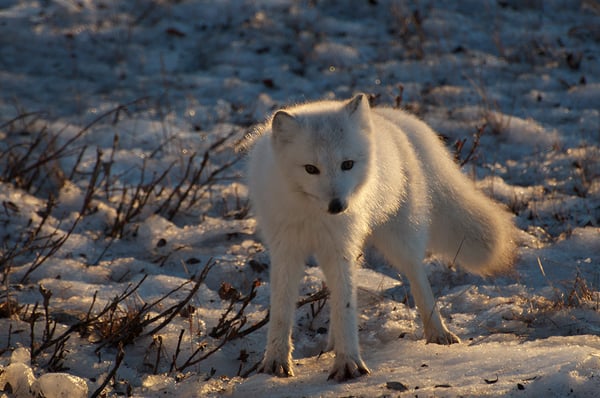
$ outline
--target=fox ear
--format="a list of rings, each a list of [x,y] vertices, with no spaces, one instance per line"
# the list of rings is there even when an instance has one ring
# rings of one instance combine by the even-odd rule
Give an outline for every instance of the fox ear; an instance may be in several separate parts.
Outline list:
[[[368,99],[366,95],[361,93],[352,98],[344,107],[344,109],[347,113],[351,121],[361,127],[364,131],[368,132],[372,130],[370,111],[370,107]]]
[[[356,111],[363,112],[370,108],[366,94],[360,93],[355,96],[345,105],[345,109],[349,115],[353,115]]]
[[[300,128],[298,121],[292,115],[285,111],[281,110],[275,113],[272,120],[272,127],[273,137],[276,143],[283,144],[290,143],[296,133]]]

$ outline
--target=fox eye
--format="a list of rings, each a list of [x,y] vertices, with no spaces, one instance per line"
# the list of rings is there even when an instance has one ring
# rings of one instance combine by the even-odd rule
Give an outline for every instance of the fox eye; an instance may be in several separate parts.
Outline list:
[[[353,160],[346,160],[341,163],[341,169],[345,171],[349,170],[353,168],[354,162]]]
[[[305,170],[308,174],[315,175],[316,175],[320,174],[320,170],[315,166],[310,164],[308,164],[304,166]]]

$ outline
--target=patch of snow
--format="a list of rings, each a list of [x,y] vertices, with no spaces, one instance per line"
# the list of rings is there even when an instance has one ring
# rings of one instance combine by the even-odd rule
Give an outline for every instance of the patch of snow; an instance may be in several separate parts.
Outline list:
[[[157,333],[148,334],[159,322],[150,324],[123,347],[125,358],[104,392],[137,396],[384,396],[388,395],[497,396],[595,396],[599,390],[600,285],[600,39],[597,5],[589,1],[471,1],[451,2],[379,0],[352,3],[271,0],[259,2],[238,1],[132,2],[0,0],[0,386],[3,396],[84,396],[98,389],[115,366],[120,347],[105,343],[111,320],[154,305],[144,316],[152,318],[185,300],[207,264],[213,265],[190,299]],[[448,347],[424,344],[422,326],[405,279],[367,249],[364,267],[358,271],[359,332],[364,358],[372,374],[340,385],[326,380],[332,356],[324,353],[329,325],[327,300],[317,300],[298,309],[294,331],[296,378],[278,379],[251,371],[263,354],[266,327],[221,345],[215,328],[240,310],[241,302],[228,309],[232,295],[242,299],[254,292],[238,321],[248,327],[268,315],[270,263],[248,206],[243,164],[236,151],[243,136],[280,106],[307,100],[349,97],[359,91],[370,93],[376,106],[400,106],[419,115],[441,134],[452,151],[457,140],[465,140],[458,160],[474,153],[462,168],[484,191],[511,211],[520,230],[518,260],[512,274],[490,279],[475,277],[431,258],[424,263],[444,318],[464,343]],[[36,347],[52,329],[55,337],[72,330],[58,361],[51,348],[32,355],[25,347]],[[323,273],[311,262],[299,287],[303,299],[323,288]],[[137,290],[90,330],[75,328],[141,282]],[[195,352],[196,358],[215,350],[204,361],[182,368]],[[47,320],[42,293],[50,294]]]

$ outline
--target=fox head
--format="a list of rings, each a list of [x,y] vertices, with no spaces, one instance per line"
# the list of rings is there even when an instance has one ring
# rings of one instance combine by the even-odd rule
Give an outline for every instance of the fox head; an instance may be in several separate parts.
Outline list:
[[[364,94],[360,94],[345,102],[319,102],[294,108],[289,111],[283,110],[276,112],[272,120],[272,143],[277,163],[293,191],[304,196],[322,210],[331,214],[340,214],[348,209],[366,181],[370,166],[372,145],[372,127],[368,100]]]

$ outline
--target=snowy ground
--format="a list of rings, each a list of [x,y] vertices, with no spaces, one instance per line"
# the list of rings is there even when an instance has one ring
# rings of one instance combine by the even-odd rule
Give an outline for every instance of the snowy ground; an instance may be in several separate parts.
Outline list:
[[[598,0],[346,1],[222,1],[0,0],[0,303],[0,381],[8,382],[0,396],[19,396],[14,374],[7,371],[14,348],[30,348],[32,373],[39,386],[51,372],[83,378],[93,396],[417,396],[597,396],[600,385],[600,15]],[[320,355],[328,328],[326,299],[308,297],[320,291],[323,279],[317,267],[307,267],[294,335],[296,378],[277,379],[251,371],[263,353],[266,327],[260,327],[268,309],[268,257],[258,239],[235,142],[276,107],[290,102],[333,97],[346,98],[359,91],[371,94],[376,105],[399,105],[421,116],[446,138],[450,148],[465,139],[459,157],[480,187],[513,210],[523,240],[514,274],[485,281],[431,260],[427,265],[432,285],[448,325],[464,342],[448,347],[425,344],[407,283],[372,254],[360,274],[360,338],[365,360],[373,374],[341,385],[326,380],[331,354]],[[58,396],[59,387],[46,383],[45,397]],[[25,360],[12,369],[30,369]]]

